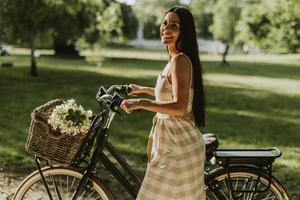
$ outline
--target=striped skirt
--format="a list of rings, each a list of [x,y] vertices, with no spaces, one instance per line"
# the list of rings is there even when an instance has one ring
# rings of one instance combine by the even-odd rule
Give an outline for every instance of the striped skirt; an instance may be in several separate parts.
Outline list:
[[[201,134],[195,126],[193,119],[190,117],[176,117],[168,115],[159,114],[158,113],[154,119],[154,123],[150,134],[147,148],[149,161],[144,179],[136,200],[205,200],[204,168],[205,158],[205,146]]]

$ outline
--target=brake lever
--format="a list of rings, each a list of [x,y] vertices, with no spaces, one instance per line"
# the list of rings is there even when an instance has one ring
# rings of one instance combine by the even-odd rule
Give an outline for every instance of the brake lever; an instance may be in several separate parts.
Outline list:
[[[110,103],[109,108],[117,114],[118,114],[122,121],[124,119],[123,115],[121,113],[117,108],[118,105],[119,107],[124,99],[117,94],[119,93],[115,93],[111,101],[111,105]]]
[[[101,103],[103,100],[102,101],[101,97],[108,94],[104,87],[100,87],[96,95],[96,99]]]

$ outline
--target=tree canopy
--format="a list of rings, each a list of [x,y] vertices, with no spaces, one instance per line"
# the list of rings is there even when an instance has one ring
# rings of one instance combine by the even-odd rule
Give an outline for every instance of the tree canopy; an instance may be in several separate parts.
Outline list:
[[[0,0],[0,39],[11,43],[25,45],[32,47],[53,47],[57,53],[70,50],[73,54],[76,48],[88,48],[96,44],[103,44],[113,41],[124,41],[125,37],[130,39],[135,38],[138,21],[139,27],[144,26],[145,38],[159,38],[159,26],[166,10],[174,5],[182,5],[180,0],[161,1],[157,0],[137,0],[135,5],[131,7],[127,5],[118,3],[113,0]],[[294,0],[213,0],[192,0],[190,4],[185,6],[189,7],[194,15],[198,37],[218,40],[240,46],[244,44],[252,46],[260,46],[264,51],[282,53],[300,53],[300,0]]]
[[[238,31],[237,35],[238,35],[237,41],[240,42],[247,43],[251,45],[261,46],[267,51],[279,53],[300,53],[300,1],[294,0],[265,0],[257,2],[254,1],[242,10],[241,17],[239,21],[237,29]]]
[[[144,29],[145,37],[148,38],[159,38],[159,29],[160,23],[161,23],[165,13],[168,9],[176,5],[181,5],[179,0],[170,0],[166,1],[156,0],[137,0],[137,1],[133,8],[138,20],[139,20],[139,25],[144,25]]]
[[[279,53],[300,53],[300,0],[245,0],[241,1],[235,0],[192,0],[190,7],[194,14],[195,18],[198,36],[205,38],[211,38],[239,46],[246,44],[252,46],[257,46],[262,47],[263,51]]]
[[[29,45],[34,39],[37,43],[39,36],[47,37],[47,41],[51,41],[55,48],[62,46],[76,45],[75,44],[78,40],[83,38],[85,42],[90,43],[107,41],[109,36],[114,37],[121,36],[123,23],[120,4],[112,2],[108,6],[105,0],[1,0],[0,15],[1,16],[0,23],[4,23],[5,31],[4,35],[9,35],[10,41],[18,41],[22,44]]]
[[[79,47],[84,47],[89,45],[82,45],[83,43],[88,44],[93,44],[97,42],[105,43],[113,38],[122,37],[122,31],[123,21],[120,3],[101,0],[0,0],[0,27],[1,39],[11,43],[28,46],[31,50],[31,55],[32,59],[31,66],[31,75],[37,75],[34,55],[34,51],[37,46],[43,46],[52,45],[57,54],[62,53],[76,54],[75,45],[78,41],[80,43]]]
[[[209,39],[213,37],[213,35],[209,28],[213,23],[213,9],[216,2],[216,0],[209,0],[211,1],[203,0],[192,0],[191,4],[188,6],[190,7],[194,17],[196,27],[197,35],[200,37],[205,38],[209,38]]]

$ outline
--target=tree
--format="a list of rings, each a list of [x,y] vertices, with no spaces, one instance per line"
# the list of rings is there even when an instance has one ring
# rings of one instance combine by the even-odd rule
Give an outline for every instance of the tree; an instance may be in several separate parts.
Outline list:
[[[167,9],[170,8],[175,5],[180,5],[180,1],[178,0],[160,1],[162,0],[138,0],[134,6],[134,10],[138,19],[139,24],[137,25],[139,26],[137,35],[139,36],[138,39],[143,39],[144,37],[144,24],[150,21],[151,21],[155,22],[156,26],[160,24]],[[156,28],[157,30],[160,28]],[[154,18],[155,20],[152,19]],[[152,24],[154,23],[149,23]]]
[[[124,3],[121,4],[121,9],[123,21],[123,24],[122,31],[124,35],[127,39],[132,39],[136,38],[136,33],[138,22],[137,18],[136,17],[132,8],[132,6],[130,6]]]
[[[56,55],[78,56],[79,53],[75,46],[76,41],[85,34],[91,34],[92,31],[96,30],[91,27],[95,27],[97,22],[97,17],[105,10],[106,6],[105,1],[99,1],[93,0],[89,1],[85,0],[50,0],[52,3],[50,8],[54,13],[52,20],[50,24],[53,28],[54,32],[53,37],[53,46]],[[94,30],[86,30],[88,29],[92,29]]]
[[[100,12],[101,11],[94,12],[94,16],[93,20],[91,20],[89,25],[84,28],[79,37],[75,40],[78,47],[83,48],[89,48],[97,46],[102,46],[112,42],[115,39],[123,40],[123,29],[124,25],[122,13],[121,4],[113,2],[110,5]]]
[[[5,28],[4,17],[6,13],[4,9],[0,9],[0,43],[1,45],[4,35]],[[2,0],[4,1],[0,1],[0,8],[2,8],[6,7],[7,0]]]
[[[297,0],[266,0],[258,2],[254,2],[243,10],[241,15],[241,19],[238,25],[238,35],[237,40],[241,42],[256,46],[262,46],[266,52],[267,51],[277,53],[295,53],[300,52],[300,2]]]
[[[56,55],[78,56],[79,52],[77,47],[88,47],[92,46],[96,43],[104,44],[116,37],[122,38],[123,34],[122,30],[123,24],[122,13],[120,4],[112,0],[49,0],[53,2],[51,8],[55,13],[51,25],[54,31],[53,36],[53,45]]]
[[[109,41],[111,36],[117,36],[122,35],[121,27],[123,26],[121,8],[119,4],[107,0],[103,1],[95,0],[1,0],[0,15],[0,20],[1,26],[4,32],[4,36],[15,43],[19,40],[21,44],[31,47],[31,63],[30,74],[37,77],[37,68],[34,53],[36,46],[42,37],[52,41],[57,54],[63,52],[72,53],[76,53],[75,48],[75,44],[80,40],[90,44],[100,41]]]
[[[241,6],[240,1],[236,0],[217,0],[217,1],[213,9],[213,23],[211,27],[211,32],[213,33],[213,37],[218,40],[221,40],[222,42],[231,43],[234,41],[235,34],[236,30],[235,28],[240,16]]]
[[[206,38],[212,38],[212,33],[209,29],[209,28],[213,23],[213,9],[215,5],[217,0],[192,0],[190,7],[194,17],[196,28],[197,34],[199,37]]]
[[[3,0],[4,7],[1,7],[0,12],[5,15],[1,15],[1,20],[5,29],[4,35],[11,34],[9,37],[12,38],[18,38],[21,42],[25,43],[30,47],[31,51],[31,62],[30,73],[33,77],[38,75],[37,71],[36,60],[34,54],[35,49],[36,45],[36,39],[47,33],[49,30],[48,26],[51,15],[49,11],[46,7],[47,1],[29,0],[8,0],[10,1]]]

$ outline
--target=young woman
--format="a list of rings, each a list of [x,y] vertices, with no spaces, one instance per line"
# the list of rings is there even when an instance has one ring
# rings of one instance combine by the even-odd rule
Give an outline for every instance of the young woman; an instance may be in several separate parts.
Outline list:
[[[205,123],[205,110],[204,93],[201,63],[200,63],[193,16],[186,8],[180,7],[173,7],[167,11],[160,28],[161,40],[164,45],[166,45],[169,56],[169,61],[158,77],[155,88],[147,87],[131,84],[132,90],[131,95],[137,95],[143,93],[155,96],[155,101],[147,99],[130,99],[123,101],[121,106],[124,111],[130,113],[138,109],[143,109],[157,113],[154,119],[154,123],[149,137],[148,146],[148,155],[149,161],[144,179],[137,198],[139,200],[205,200],[204,177],[205,147],[202,136],[197,127],[202,127]]]

